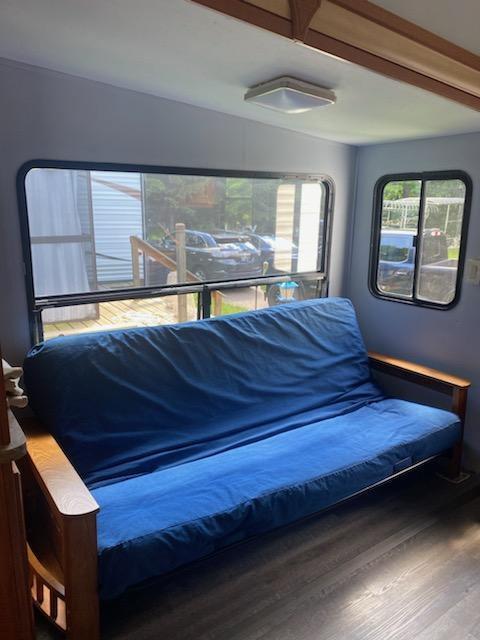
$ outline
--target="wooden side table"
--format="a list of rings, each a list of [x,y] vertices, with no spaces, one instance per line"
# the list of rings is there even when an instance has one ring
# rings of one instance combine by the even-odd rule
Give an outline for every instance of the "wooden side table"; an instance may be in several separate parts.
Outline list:
[[[34,640],[35,635],[34,631],[33,612],[29,586],[27,552],[20,477],[15,461],[25,455],[26,451],[25,437],[12,413],[7,407],[0,353],[0,639],[5,640]]]

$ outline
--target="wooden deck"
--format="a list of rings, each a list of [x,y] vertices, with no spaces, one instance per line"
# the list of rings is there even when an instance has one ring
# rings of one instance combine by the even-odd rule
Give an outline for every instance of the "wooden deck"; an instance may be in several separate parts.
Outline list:
[[[176,295],[160,298],[128,300],[96,304],[97,312],[96,318],[64,322],[44,322],[44,338],[48,339],[61,335],[68,335],[86,332],[122,328],[126,328],[174,323],[178,322],[178,303]],[[222,315],[265,307],[266,303],[263,294],[260,290],[255,291],[255,287],[233,290],[224,293],[222,303]],[[194,320],[197,316],[196,294],[187,294],[187,320]]]
[[[61,335],[69,335],[83,332],[156,325],[173,323],[177,322],[177,296],[171,296],[162,298],[129,300],[101,303],[97,305],[97,318],[65,322],[44,323],[44,337],[47,339]],[[188,319],[196,319],[196,303],[194,294],[189,294],[187,298]]]

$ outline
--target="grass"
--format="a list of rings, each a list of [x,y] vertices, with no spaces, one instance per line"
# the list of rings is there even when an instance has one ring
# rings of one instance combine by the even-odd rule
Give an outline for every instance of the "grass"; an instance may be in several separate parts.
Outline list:
[[[244,312],[249,310],[248,309],[248,308],[226,302],[222,302],[222,315],[226,315]]]
[[[454,259],[458,260],[459,254],[459,248],[457,247],[452,247],[448,248],[448,259]]]

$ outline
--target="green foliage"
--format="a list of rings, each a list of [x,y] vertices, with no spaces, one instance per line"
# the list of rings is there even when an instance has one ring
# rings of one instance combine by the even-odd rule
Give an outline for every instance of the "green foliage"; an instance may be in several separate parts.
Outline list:
[[[465,186],[463,182],[459,180],[435,180],[426,182],[426,197],[465,197]],[[384,189],[383,196],[383,200],[396,200],[409,197],[419,197],[421,189],[421,181],[412,180],[410,181],[394,181],[387,183]]]
[[[226,199],[224,211],[225,212],[224,219],[225,228],[236,230],[241,230],[252,224],[252,197],[248,198],[244,198]]]
[[[383,196],[383,200],[396,200],[411,197],[417,197],[420,195],[421,185],[421,181],[396,181],[387,183],[384,189]]]
[[[459,180],[433,180],[425,183],[425,227],[430,229],[437,228],[446,233],[449,244],[456,242],[460,234],[463,211],[463,203],[434,201],[435,198],[465,198],[465,184]],[[421,181],[392,181],[385,186],[383,194],[382,228],[416,228],[418,224],[418,217],[420,202]],[[418,199],[416,205],[407,207],[401,203],[396,207],[387,203],[398,200],[413,197]]]
[[[190,229],[209,231],[224,229],[239,231],[254,229],[259,233],[270,234],[275,232],[277,190],[280,180],[254,180],[246,178],[231,178],[146,174],[144,178],[146,236],[149,241],[158,241],[168,233],[173,231],[176,223],[182,222]],[[195,204],[198,200],[197,195],[210,191],[213,195],[212,201],[201,206]]]
[[[465,186],[463,182],[459,180],[438,180],[436,181],[429,181],[427,184],[427,188],[426,193],[427,197],[458,197],[465,198]]]
[[[168,231],[173,229],[175,222],[188,222],[194,211],[185,204],[200,186],[199,182],[207,179],[203,178],[193,179],[184,176],[148,174],[144,176],[145,218],[148,240],[158,240],[165,236]],[[179,213],[181,217],[171,224]]]
[[[252,180],[244,178],[232,178],[226,178],[226,194],[227,198],[250,198],[250,200],[252,196],[253,190]]]
[[[252,224],[255,228],[257,233],[264,235],[275,235],[276,218],[277,198],[278,187],[282,182],[277,180],[256,180],[254,185],[253,194],[253,201]]]

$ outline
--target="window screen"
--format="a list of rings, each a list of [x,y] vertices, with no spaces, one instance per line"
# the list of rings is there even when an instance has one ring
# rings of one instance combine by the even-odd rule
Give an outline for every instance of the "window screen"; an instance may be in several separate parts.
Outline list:
[[[463,263],[469,205],[471,196],[471,181],[465,174],[457,172],[413,175],[384,178],[377,184],[376,205],[374,221],[370,280],[372,291],[382,297],[431,306],[447,308],[455,303],[459,293]]]

